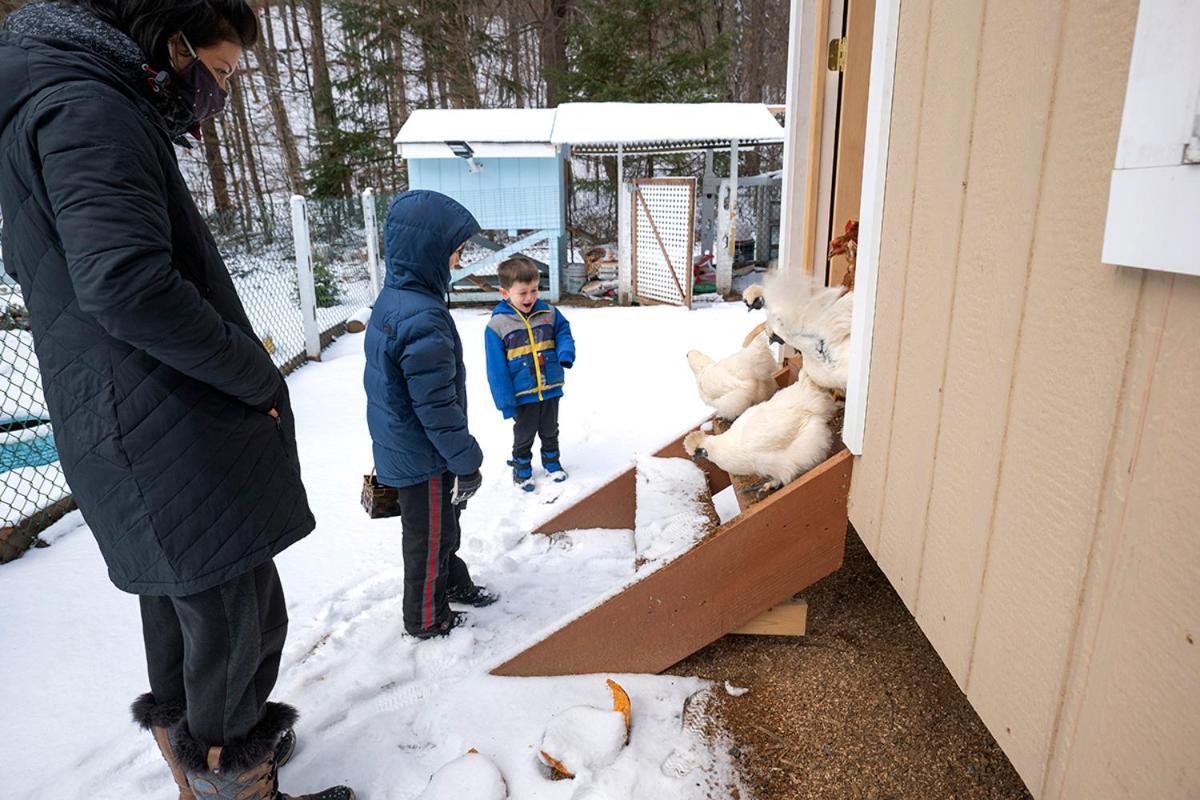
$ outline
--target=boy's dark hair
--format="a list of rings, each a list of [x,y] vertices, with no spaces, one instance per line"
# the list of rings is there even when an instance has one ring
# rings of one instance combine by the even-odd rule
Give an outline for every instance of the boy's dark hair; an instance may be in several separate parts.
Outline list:
[[[223,41],[233,42],[250,49],[257,41],[259,34],[258,19],[246,0],[173,0],[167,3],[160,0],[69,0],[111,24],[136,42],[152,67],[160,70],[170,65],[168,42],[170,37],[181,31],[194,48],[210,47]]]
[[[508,291],[515,283],[523,283],[536,282],[540,280],[540,271],[536,263],[527,257],[518,255],[508,258],[498,266],[497,271],[501,287]]]

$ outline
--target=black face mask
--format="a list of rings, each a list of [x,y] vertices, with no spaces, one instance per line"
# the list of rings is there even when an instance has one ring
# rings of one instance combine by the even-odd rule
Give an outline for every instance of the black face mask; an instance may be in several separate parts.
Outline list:
[[[192,60],[187,66],[177,72],[177,90],[184,102],[191,108],[195,122],[198,124],[222,112],[225,106],[228,93],[221,87],[213,73],[198,57],[186,37],[180,34],[181,39],[187,47]]]

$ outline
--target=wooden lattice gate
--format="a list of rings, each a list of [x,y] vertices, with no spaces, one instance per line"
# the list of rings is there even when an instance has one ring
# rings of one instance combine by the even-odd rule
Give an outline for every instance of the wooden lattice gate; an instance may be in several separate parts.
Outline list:
[[[696,180],[692,178],[654,178],[636,181],[631,200],[632,279],[634,296],[641,302],[674,304],[691,307],[693,283],[693,250]]]

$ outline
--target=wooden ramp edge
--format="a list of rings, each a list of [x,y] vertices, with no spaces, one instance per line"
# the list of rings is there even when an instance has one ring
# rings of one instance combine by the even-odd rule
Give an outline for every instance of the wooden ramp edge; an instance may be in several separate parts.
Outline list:
[[[574,530],[583,530],[596,528],[627,529],[632,530],[635,526],[636,502],[636,466],[631,466],[622,473],[535,529],[534,533],[550,534]],[[728,474],[706,461],[696,464],[707,474],[710,491],[713,495],[731,485]],[[682,443],[686,435],[708,421],[694,426],[655,452],[653,456],[667,458],[674,457],[688,458]]]
[[[851,454],[844,449],[798,479],[728,522],[697,546],[494,669],[491,674],[506,676],[545,676],[605,672],[628,673],[658,673],[837,570],[842,563],[847,522],[847,501],[852,465]],[[624,510],[609,507],[619,502],[586,502],[595,515],[628,513],[630,525],[592,524],[584,527],[632,527],[632,487]],[[606,497],[620,477],[588,498]],[[573,513],[570,508],[543,528]]]

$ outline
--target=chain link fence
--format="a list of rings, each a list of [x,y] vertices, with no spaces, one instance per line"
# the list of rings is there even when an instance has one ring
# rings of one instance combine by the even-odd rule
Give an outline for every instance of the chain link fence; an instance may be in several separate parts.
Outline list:
[[[208,223],[253,326],[277,366],[288,373],[315,355],[311,341],[323,348],[343,330],[347,319],[373,303],[375,293],[369,268],[367,233],[362,198],[301,201],[308,237],[299,244],[311,265],[313,309],[305,309],[299,276],[311,271],[298,268],[294,202],[226,212],[212,217]],[[60,466],[41,384],[29,321],[19,287],[3,272],[3,253],[0,249],[0,564],[17,556],[36,539],[37,534],[74,507]],[[0,241],[3,237],[3,222],[0,218]]]

